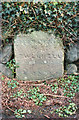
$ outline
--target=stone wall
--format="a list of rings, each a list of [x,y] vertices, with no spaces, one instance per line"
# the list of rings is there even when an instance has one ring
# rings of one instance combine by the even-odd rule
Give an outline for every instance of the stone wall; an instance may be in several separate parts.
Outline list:
[[[8,77],[12,77],[12,71],[9,68],[6,67],[6,64],[11,58],[12,57],[12,44],[7,44],[6,46],[3,47],[3,45],[2,45],[1,20],[2,20],[2,17],[0,13],[0,72],[8,76]],[[2,7],[0,3],[0,11],[1,11]],[[0,12],[1,13],[1,12]]]
[[[49,79],[54,78],[60,77],[63,75],[64,71],[64,58],[65,60],[65,66],[67,74],[73,74],[79,72],[79,42],[77,42],[71,46],[69,48],[66,53],[65,59],[64,57],[64,53],[63,46],[60,39],[55,37],[53,33],[51,34],[46,33],[39,31],[40,32],[35,31],[35,32],[30,33],[26,35],[21,35],[23,34],[17,35],[17,36],[14,43],[14,51],[12,50],[12,44],[10,43],[3,47],[2,48],[2,44],[0,44],[0,72],[6,75],[11,78],[13,77],[12,75],[12,71],[8,68],[6,67],[6,63],[12,59],[13,58],[12,56],[13,51],[14,53],[16,62],[19,63],[19,68],[16,69],[16,76],[18,79],[29,80]]]
[[[66,68],[67,75],[68,74],[73,74],[79,72],[79,42],[73,43],[73,45],[69,47],[69,48],[66,53],[66,54],[64,59],[64,51],[63,50],[60,44],[61,43],[57,43],[56,45],[56,41],[58,41],[59,37],[57,40],[53,34],[48,35],[48,34],[40,31],[38,35],[37,32],[31,34],[23,35],[21,33],[21,36],[18,35],[15,40],[14,47],[15,48],[13,51],[12,46],[12,44],[6,44],[6,46],[3,46],[2,43],[1,38],[2,40],[1,29],[1,13],[0,16],[0,72],[7,76],[11,78],[13,77],[12,75],[12,71],[8,68],[6,67],[6,63],[11,60],[14,56],[13,55],[14,50],[15,52],[15,58],[16,62],[18,62],[20,66],[16,70],[16,78],[17,76],[20,79],[28,80],[27,79],[31,80],[42,79],[54,78],[62,76],[64,72],[64,67]],[[2,8],[0,3],[0,12]],[[64,66],[64,60],[65,59],[65,64],[66,66]],[[23,78],[22,76],[23,74]]]
[[[2,16],[0,15],[0,50],[1,48],[1,43],[2,45],[1,39],[2,35],[1,37],[1,20]],[[2,6],[0,2],[0,14],[1,14]]]

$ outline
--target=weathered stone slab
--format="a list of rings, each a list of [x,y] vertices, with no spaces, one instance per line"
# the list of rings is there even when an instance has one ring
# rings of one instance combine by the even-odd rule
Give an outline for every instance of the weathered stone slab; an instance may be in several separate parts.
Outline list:
[[[16,77],[21,80],[41,80],[45,79],[56,78],[62,76],[64,71],[63,63],[64,59],[64,52],[62,43],[60,39],[56,39],[54,35],[53,34],[49,34],[45,32],[39,31],[34,31],[34,32],[26,34],[19,34],[14,41],[14,50],[16,63],[19,63],[19,68],[16,69]]]

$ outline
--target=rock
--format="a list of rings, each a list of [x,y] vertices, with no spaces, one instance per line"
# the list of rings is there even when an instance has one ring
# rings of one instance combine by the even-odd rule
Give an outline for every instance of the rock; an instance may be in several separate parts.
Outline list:
[[[71,62],[77,61],[78,57],[77,56],[77,44],[74,45],[69,47],[69,48],[66,53],[66,61],[69,63],[73,63]]]
[[[49,34],[45,32],[39,31],[34,31],[34,32],[26,34],[19,34],[14,41],[14,51],[16,63],[19,63],[19,68],[16,69],[16,77],[21,80],[41,80],[53,78],[57,78],[63,75],[64,69],[63,65],[64,59],[64,54],[63,45],[60,39],[58,38],[57,40],[54,35],[55,34]]]
[[[8,77],[12,78],[13,76],[12,75],[12,71],[3,64],[0,64],[0,72]]]
[[[0,51],[1,49],[2,44],[1,37],[2,39],[1,30],[1,19],[0,21]],[[1,7],[1,6],[0,5],[0,7]],[[0,15],[0,17],[1,17],[1,16]]]
[[[6,45],[0,52],[0,63],[6,63],[11,59],[12,55],[12,45],[10,44]]]
[[[77,73],[77,66],[74,64],[69,64],[66,66],[67,74],[73,74]]]
[[[0,37],[0,52],[1,50],[2,46],[2,42]]]
[[[77,42],[77,56],[79,60],[79,42]]]

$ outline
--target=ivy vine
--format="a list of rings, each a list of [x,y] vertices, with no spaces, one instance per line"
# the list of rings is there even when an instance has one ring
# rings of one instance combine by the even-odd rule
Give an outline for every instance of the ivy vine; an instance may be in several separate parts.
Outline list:
[[[78,41],[77,35],[77,31],[78,11],[78,2],[49,2],[43,3],[39,2],[37,3],[29,2],[31,3],[25,2],[3,2],[2,5],[2,30],[3,40],[2,40],[5,45],[8,42],[12,42],[14,38],[19,32],[26,33],[31,32],[35,30],[49,31],[54,31],[55,35],[60,37],[63,41],[64,46],[67,46],[74,42]]]

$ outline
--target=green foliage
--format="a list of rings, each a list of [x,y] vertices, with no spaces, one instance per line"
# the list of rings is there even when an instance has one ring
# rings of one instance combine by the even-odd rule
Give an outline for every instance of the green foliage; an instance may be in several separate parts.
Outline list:
[[[25,114],[27,113],[31,114],[32,111],[28,109],[29,110],[21,109],[16,110],[18,109],[16,109],[14,113],[17,119],[18,118],[25,118]]]
[[[12,80],[7,82],[8,87],[13,89],[17,87],[19,84],[16,80]]]
[[[25,115],[23,114],[27,113],[27,111],[22,109],[17,109],[19,110],[16,109],[14,113],[17,119],[18,118],[25,118]]]
[[[38,87],[34,87],[34,88],[29,90],[28,93],[28,97],[29,99],[33,99],[33,101],[34,101],[36,105],[40,105],[40,107],[45,100],[46,102],[47,97],[40,93],[40,91]]]
[[[18,97],[22,98],[26,97],[26,93],[23,92],[23,89],[20,90],[15,93],[12,93],[14,94],[10,97],[18,98]]]
[[[69,106],[60,107],[60,108],[55,110],[56,112],[57,114],[58,112],[59,117],[69,117],[67,116],[72,115],[76,113],[76,110],[77,108],[75,103],[70,103]]]
[[[79,77],[78,76],[70,75],[69,76],[65,78],[61,78],[59,81],[59,86],[61,86],[61,88],[65,89],[63,90],[64,94],[64,96],[65,96],[73,98],[74,97],[76,92],[79,92],[79,79],[78,81]]]
[[[57,91],[60,87],[63,91],[64,95],[65,96],[73,98],[75,95],[75,93],[79,92],[79,76],[72,75],[68,75],[68,76],[60,78],[59,78],[57,83],[50,84],[46,84],[46,82],[44,82],[44,84],[50,86],[53,93],[57,94]]]
[[[15,63],[17,62],[13,59],[9,61],[9,63],[8,61],[6,65],[9,69],[10,67],[10,71],[11,69],[13,76],[15,72],[16,74],[15,69],[19,67],[18,64],[19,63]]]
[[[47,31],[51,30],[54,31],[56,36],[60,36],[63,41],[64,45],[68,45],[73,42],[71,41],[76,41],[77,39],[77,27],[78,15],[77,17],[78,11],[77,13],[78,6],[78,2],[53,2],[39,3],[41,2],[36,3],[30,2],[31,3],[25,2],[26,3],[20,2],[3,2],[2,5],[3,9],[2,14],[3,21],[1,22],[3,23],[2,27],[3,39],[4,43],[5,43],[14,39],[12,38],[20,32],[26,33],[26,35],[29,31],[29,28],[31,28],[31,33],[34,30],[38,30]]]
[[[29,102],[29,99],[35,103],[37,105],[42,106],[44,101],[48,102],[45,100],[51,101],[47,99],[49,99],[49,96],[48,98],[43,94],[40,92],[42,89],[47,89],[49,88],[48,92],[49,90],[50,92],[52,88],[52,93],[51,95],[55,93],[56,94],[58,95],[57,90],[61,89],[60,90],[62,91],[61,95],[62,97],[62,93],[69,98],[65,99],[63,99],[63,100],[62,104],[59,103],[61,107],[55,106],[55,107],[59,109],[53,109],[53,111],[51,111],[51,115],[52,113],[56,114],[55,113],[59,115],[59,117],[68,117],[72,116],[71,117],[76,114],[77,107],[75,103],[74,104],[75,93],[79,92],[79,74],[78,76],[70,75],[65,75],[64,77],[60,78],[53,82],[44,81],[45,87],[41,89],[40,87],[36,87],[28,86],[30,87],[29,91],[25,91],[25,88],[24,90],[22,86],[22,88],[23,89],[18,89],[18,87],[20,88],[20,83],[19,83],[15,80],[8,81],[7,84],[10,89],[11,87],[12,93],[11,95],[10,93],[10,96],[11,100],[15,100],[13,99],[19,100],[17,99],[23,100],[27,99]],[[18,118],[25,118],[26,113],[32,114],[30,113],[32,113],[31,108],[29,110],[28,108],[21,106],[19,106],[19,108],[14,107],[15,111],[14,113],[17,119]],[[29,90],[27,88],[26,86],[26,90]],[[16,103],[18,102],[14,103],[14,104],[18,104]],[[67,101],[64,102],[64,100],[65,100]],[[57,104],[52,104],[54,105],[55,105]],[[52,99],[53,101],[53,96]],[[50,104],[51,106],[51,103],[49,103]],[[66,103],[65,105],[63,104]],[[20,107],[21,109],[19,109]],[[23,109],[21,108],[25,108]],[[13,92],[14,91],[16,92]],[[57,101],[57,98],[56,99]],[[26,108],[26,111],[25,109]]]
[[[58,88],[64,89],[63,90],[64,96],[71,97],[72,99],[75,95],[75,93],[79,92],[79,76],[69,75],[68,76],[60,78],[59,80],[58,78],[58,83],[53,84],[55,83],[49,85],[49,84],[47,85],[51,87],[52,93],[53,91],[56,95],[57,93]],[[45,81],[44,84],[46,85]]]
[[[1,80],[4,80],[4,77],[2,75]]]
[[[52,92],[57,93],[58,85],[56,84],[54,84],[51,89],[52,89]]]

